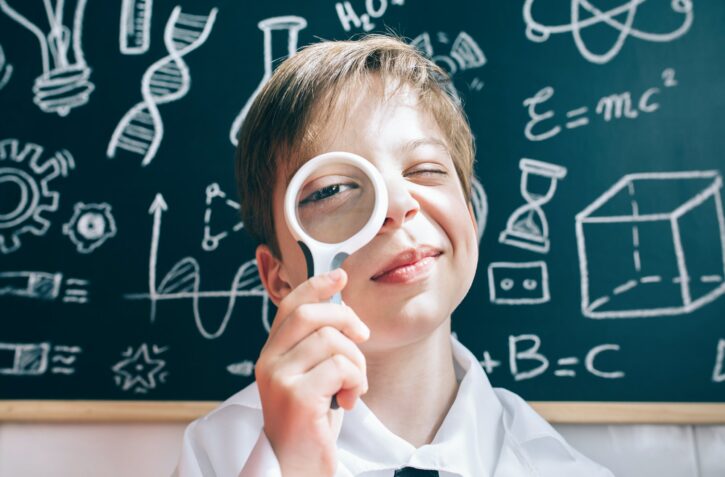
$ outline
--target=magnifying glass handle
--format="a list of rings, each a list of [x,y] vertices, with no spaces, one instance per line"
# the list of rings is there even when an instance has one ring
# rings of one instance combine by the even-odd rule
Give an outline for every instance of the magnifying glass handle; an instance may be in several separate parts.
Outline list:
[[[350,255],[344,252],[340,252],[334,256],[326,270],[315,270],[314,259],[310,250],[304,242],[298,240],[298,243],[304,254],[306,262],[308,279],[318,274],[323,274],[341,267],[342,262]],[[330,303],[342,304],[341,292],[337,292],[330,300]],[[331,408],[334,409],[340,408],[335,395],[333,396],[331,402]]]

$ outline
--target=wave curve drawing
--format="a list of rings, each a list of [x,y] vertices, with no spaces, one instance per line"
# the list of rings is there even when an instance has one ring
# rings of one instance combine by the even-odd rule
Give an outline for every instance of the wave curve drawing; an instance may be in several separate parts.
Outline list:
[[[217,8],[212,9],[208,15],[194,15],[181,13],[181,7],[177,6],[172,12],[166,25],[164,33],[164,42],[169,54],[151,65],[143,75],[141,89],[143,99],[125,114],[114,131],[106,152],[109,158],[114,158],[118,148],[143,156],[141,166],[146,166],[153,160],[162,140],[164,131],[163,122],[157,105],[173,102],[185,96],[190,89],[191,81],[189,70],[182,57],[201,46],[208,38],[216,18]]]
[[[262,322],[267,332],[270,328],[268,316],[269,298],[260,279],[255,259],[248,260],[239,266],[228,290],[201,291],[201,271],[198,261],[192,257],[186,257],[178,261],[166,274],[157,287],[156,280],[157,258],[162,216],[168,207],[162,195],[158,193],[149,209],[149,214],[153,215],[153,223],[151,245],[149,259],[149,293],[125,294],[125,299],[147,299],[151,301],[150,319],[155,322],[158,300],[191,300],[196,326],[201,335],[208,340],[220,337],[225,331],[229,323],[237,298],[254,297],[262,298]],[[224,298],[228,300],[226,309],[219,325],[213,331],[207,328],[208,321],[203,318],[200,309],[201,298]]]
[[[688,31],[692,24],[694,16],[691,0],[671,0],[670,5],[673,12],[682,15],[682,21],[679,27],[672,31],[660,33],[648,32],[638,29],[633,26],[639,7],[648,0],[628,0],[620,5],[605,11],[598,8],[587,0],[571,0],[570,22],[556,25],[545,25],[536,21],[533,16],[532,9],[535,0],[526,0],[523,9],[523,15],[526,26],[526,35],[529,40],[539,43],[547,41],[552,34],[571,33],[574,39],[577,48],[584,58],[593,63],[602,64],[607,63],[617,55],[622,48],[625,41],[629,36],[642,40],[652,42],[667,42],[672,41],[684,35]],[[582,36],[582,31],[590,27],[605,24],[619,32],[616,41],[607,51],[601,54],[595,53],[588,47]],[[582,13],[590,14],[587,18],[582,18]],[[624,22],[619,20],[619,16],[625,16]]]

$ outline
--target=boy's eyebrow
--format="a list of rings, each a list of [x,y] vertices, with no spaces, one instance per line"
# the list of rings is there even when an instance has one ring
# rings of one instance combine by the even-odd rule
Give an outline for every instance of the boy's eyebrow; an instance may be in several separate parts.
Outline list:
[[[426,137],[413,140],[403,145],[400,149],[402,153],[408,153],[414,150],[418,147],[425,145],[429,145],[436,146],[441,148],[450,155],[450,152],[446,143],[440,139],[433,137]]]

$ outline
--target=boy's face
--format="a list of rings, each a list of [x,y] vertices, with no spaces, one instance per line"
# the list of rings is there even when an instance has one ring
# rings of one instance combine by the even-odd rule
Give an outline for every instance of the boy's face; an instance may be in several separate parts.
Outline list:
[[[342,118],[332,118],[316,143],[316,154],[331,151],[345,151],[357,154],[368,160],[381,172],[388,190],[389,204],[384,224],[370,243],[346,259],[342,266],[348,274],[348,283],[342,293],[343,301],[355,311],[371,330],[371,338],[360,347],[365,352],[382,351],[418,341],[448,322],[450,315],[466,294],[473,280],[478,258],[478,246],[475,221],[471,207],[466,201],[443,135],[430,115],[418,107],[414,96],[404,88],[398,95],[382,103],[376,95],[362,94],[351,107],[347,122],[341,128]],[[283,211],[283,200],[286,186],[280,173],[275,187],[273,206],[276,232],[282,259],[275,259],[265,245],[260,246],[257,254],[260,273],[273,301],[277,303],[293,289],[307,279],[304,255],[287,228]],[[385,273],[396,264],[421,258],[417,263]]]

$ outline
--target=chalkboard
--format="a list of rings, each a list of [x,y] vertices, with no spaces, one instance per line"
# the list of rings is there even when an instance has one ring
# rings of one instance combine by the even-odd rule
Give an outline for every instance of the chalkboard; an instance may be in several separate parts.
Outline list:
[[[0,0],[0,399],[9,401],[187,402],[223,400],[252,381],[254,365],[275,310],[263,291],[254,262],[254,242],[244,233],[233,176],[233,140],[252,97],[277,64],[305,44],[392,30],[403,36],[450,73],[471,122],[478,148],[474,202],[482,233],[476,282],[452,318],[455,335],[480,358],[494,385],[509,388],[530,401],[596,403],[714,403],[725,416],[725,226],[722,202],[725,93],[725,3],[691,0],[653,1],[526,0],[522,2],[376,0],[243,2],[235,0],[197,0],[178,4],[162,0],[125,0],[121,2]]]

